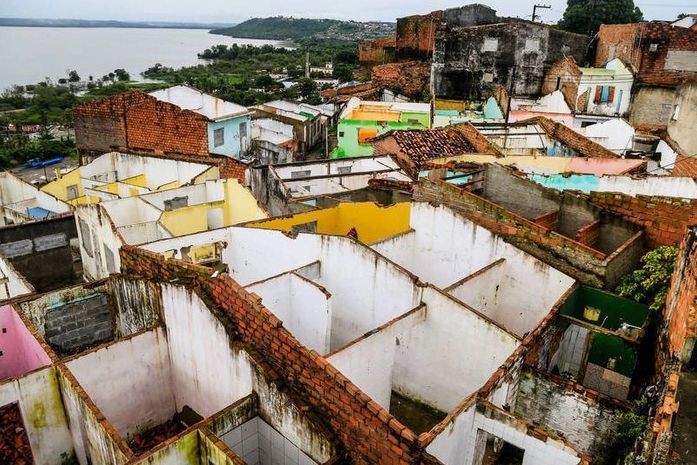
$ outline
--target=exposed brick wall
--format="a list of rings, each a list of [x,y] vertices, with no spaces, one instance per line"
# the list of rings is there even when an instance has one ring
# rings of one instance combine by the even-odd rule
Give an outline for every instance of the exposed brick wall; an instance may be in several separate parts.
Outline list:
[[[243,185],[247,185],[246,176],[247,164],[235,159],[227,157],[215,157],[219,162],[220,177],[227,179],[233,178],[238,180]]]
[[[574,238],[578,242],[582,244],[586,245],[590,247],[594,247],[598,241],[600,233],[600,220],[597,220],[581,228],[580,228]]]
[[[566,102],[573,111],[577,110],[578,90],[580,81],[582,74],[573,57],[568,56],[554,63],[546,73],[542,86],[542,95],[547,95],[557,90],[561,90]]]
[[[121,94],[92,102],[76,105],[73,110],[76,142],[78,149],[89,152],[106,152],[121,147],[127,147],[126,122],[126,112],[128,108],[152,98],[141,92],[134,91]]]
[[[537,224],[545,228],[552,230],[556,228],[558,224],[558,210],[555,210],[537,217],[533,221]]]
[[[396,57],[396,37],[385,38],[362,41],[359,46],[359,60],[362,65],[382,64],[395,61]]]
[[[697,337],[697,225],[689,228],[683,239],[680,252],[672,279],[671,289],[668,294],[666,308],[668,347],[669,354],[678,355],[682,353],[687,339]]]
[[[206,118],[191,111],[183,110],[172,104],[151,98],[137,105],[133,106],[127,111],[126,125],[128,147],[137,150],[146,150],[158,153],[180,153],[208,156],[208,124]]]
[[[685,231],[686,226],[697,223],[697,200],[691,199],[682,199],[666,197],[654,197],[639,195],[634,197],[619,193],[601,192],[591,192],[588,197],[591,202],[634,223],[642,225],[645,230],[649,247],[656,247],[662,245],[674,245],[679,244]]]
[[[372,80],[374,84],[384,88],[395,89],[400,93],[410,97],[420,97],[421,93],[429,89],[430,85],[430,81],[431,69],[429,63],[419,62],[405,62],[401,63],[392,63],[376,66],[372,68]]]
[[[396,52],[398,61],[423,60],[430,58],[432,54],[434,46],[436,29],[440,26],[443,13],[442,11],[435,11],[425,15],[416,15],[397,19],[396,48]]]
[[[600,25],[598,44],[596,54],[596,66],[603,66],[613,58],[619,58],[626,63],[630,64],[638,71],[637,78],[639,82],[658,85],[675,85],[697,81],[697,72],[666,69],[666,60],[669,50],[680,50],[697,51],[697,31],[688,28],[674,27],[669,24],[651,23],[612,25]],[[653,43],[655,50],[650,50]],[[614,46],[614,55],[611,51]]]
[[[319,418],[324,418],[329,428],[340,441],[356,464],[408,465],[440,463],[419,448],[417,436],[406,428],[387,411],[372,400],[321,356],[303,346],[282,326],[282,322],[263,306],[258,296],[248,293],[227,274],[210,279],[211,270],[175,260],[166,260],[157,254],[126,245],[121,250],[122,272],[127,276],[166,282],[174,279],[197,290],[204,300],[214,304],[224,325],[242,345],[265,361],[268,369],[274,372],[287,386],[290,395],[297,397],[314,409]]]
[[[188,110],[183,110],[172,104],[161,102],[153,97],[138,91],[133,91],[89,103],[78,105],[74,108],[76,139],[78,149],[85,153],[101,153],[121,149],[150,152],[159,154],[172,153],[208,156],[208,123],[205,117]]]

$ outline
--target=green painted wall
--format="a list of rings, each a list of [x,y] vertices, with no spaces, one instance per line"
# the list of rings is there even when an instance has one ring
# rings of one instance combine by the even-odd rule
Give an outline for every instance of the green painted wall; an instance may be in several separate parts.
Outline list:
[[[427,128],[430,127],[430,114],[421,112],[402,112],[400,115],[400,121],[406,123],[410,123],[410,120],[416,121],[421,125]]]
[[[610,359],[614,359],[615,363],[613,371],[631,378],[634,372],[637,360],[637,356],[635,348],[620,338],[615,336],[598,333],[593,333],[588,354],[588,362],[597,365],[608,368],[608,363]]]
[[[584,308],[588,306],[599,309],[601,313],[597,322],[588,322],[615,331],[624,323],[641,328],[645,323],[649,313],[648,306],[596,289],[581,285],[564,304],[560,313],[584,321],[588,321],[583,317]]]
[[[331,158],[344,158],[366,156],[372,156],[374,151],[373,144],[358,144],[358,133],[360,128],[373,128],[377,129],[377,135],[381,135],[391,130],[398,129],[423,129],[427,127],[420,123],[416,124],[405,122],[382,122],[359,120],[340,120],[337,128],[338,143],[337,147],[330,155]],[[426,121],[429,119],[429,115],[425,114]]]

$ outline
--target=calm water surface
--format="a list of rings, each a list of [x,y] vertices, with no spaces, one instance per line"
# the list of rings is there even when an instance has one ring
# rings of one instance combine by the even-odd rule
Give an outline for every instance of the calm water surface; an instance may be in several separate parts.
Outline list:
[[[205,30],[183,29],[66,28],[16,27],[0,27],[0,91],[14,84],[29,84],[41,81],[48,77],[54,80],[66,76],[66,70],[75,69],[84,80],[90,75],[97,79],[117,68],[125,68],[134,80],[140,79],[140,73],[158,62],[166,66],[178,68],[200,63],[196,54],[215,44],[248,44],[259,45],[280,43],[273,41],[234,38],[210,34]]]

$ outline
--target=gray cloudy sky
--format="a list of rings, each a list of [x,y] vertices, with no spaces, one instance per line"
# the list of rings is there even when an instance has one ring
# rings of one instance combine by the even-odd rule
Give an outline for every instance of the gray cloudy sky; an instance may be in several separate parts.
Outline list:
[[[344,19],[393,21],[396,17],[427,12],[433,10],[462,5],[471,2],[446,0],[351,0],[347,1],[325,0],[120,0],[0,0],[0,17],[59,18],[164,21],[219,22],[236,22],[251,18],[279,15],[302,17],[323,17]],[[635,1],[647,19],[674,19],[678,13],[697,13],[697,4],[696,0],[667,0],[663,4],[659,0]],[[530,17],[535,0],[480,0],[480,2],[496,8],[500,15]],[[544,22],[556,22],[565,10],[566,0],[550,0],[546,2],[537,0],[552,5],[552,10],[541,10],[540,14]]]

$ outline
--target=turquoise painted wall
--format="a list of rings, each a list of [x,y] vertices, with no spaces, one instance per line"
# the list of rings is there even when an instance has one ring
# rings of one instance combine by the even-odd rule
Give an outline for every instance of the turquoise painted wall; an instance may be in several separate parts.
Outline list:
[[[331,158],[344,158],[366,156],[372,156],[374,152],[373,144],[359,144],[358,139],[358,133],[360,128],[375,128],[377,131],[377,135],[381,135],[391,130],[398,129],[425,129],[425,125],[405,122],[392,122],[380,123],[375,121],[353,120],[339,120],[337,132],[338,138],[338,146],[330,155]]]
[[[251,144],[251,117],[248,115],[243,116],[219,122],[210,122],[208,126],[208,136],[209,152],[220,155],[223,155],[239,159],[241,148],[240,125],[246,123],[246,147],[249,148]],[[214,131],[220,128],[224,128],[224,144],[218,147],[214,147]]]
[[[528,178],[546,187],[561,190],[577,190],[586,193],[598,190],[600,183],[600,178],[593,175],[580,175],[564,176],[560,174],[546,176],[542,175],[528,175]]]

